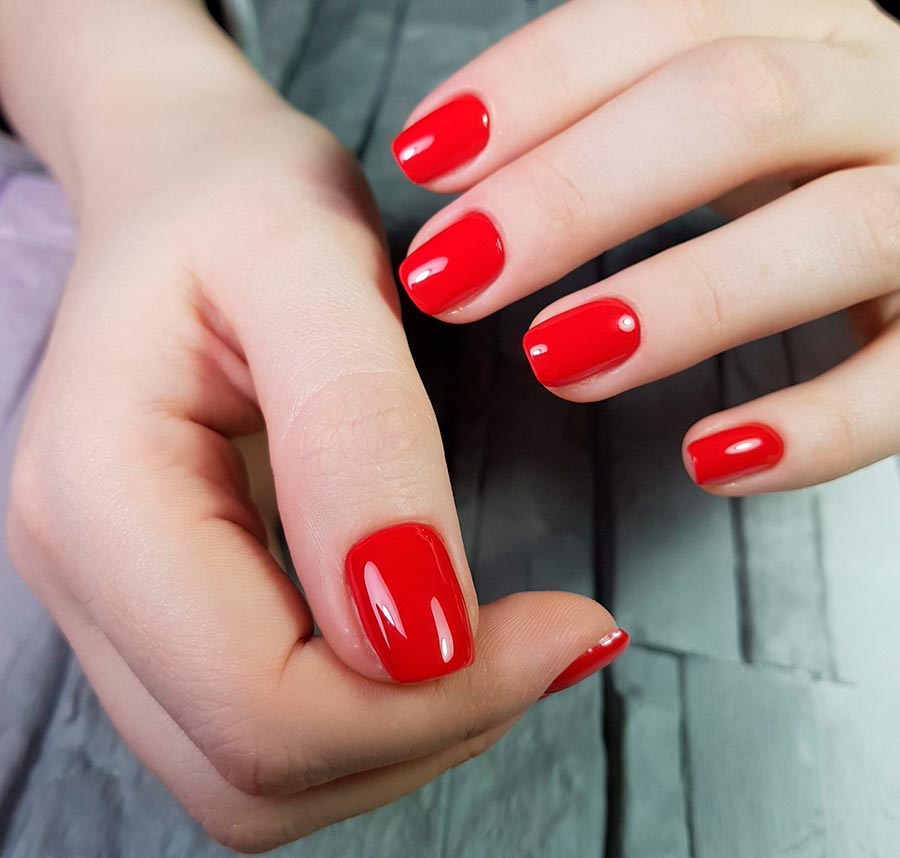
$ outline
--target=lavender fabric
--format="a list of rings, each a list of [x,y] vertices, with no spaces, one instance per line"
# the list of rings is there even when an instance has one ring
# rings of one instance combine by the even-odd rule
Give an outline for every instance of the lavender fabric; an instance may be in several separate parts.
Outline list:
[[[34,375],[72,259],[75,235],[71,217],[60,191],[49,177],[36,170],[36,165],[22,148],[7,138],[0,138],[0,518],[5,521],[8,502],[9,472],[27,393]],[[4,526],[0,531],[0,755],[0,847],[9,825],[16,799],[25,785],[36,745],[40,741],[68,654],[65,645],[41,606],[10,567]]]

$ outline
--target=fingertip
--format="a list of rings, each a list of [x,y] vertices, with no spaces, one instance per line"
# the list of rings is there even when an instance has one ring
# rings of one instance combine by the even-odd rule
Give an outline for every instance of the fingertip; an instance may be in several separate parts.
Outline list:
[[[449,97],[442,103],[404,128],[395,138],[390,147],[400,169],[410,181],[423,186],[434,184],[460,168],[471,163],[486,148],[490,134],[490,115],[484,101],[474,93],[464,92]]]
[[[505,253],[502,238],[492,219],[481,211],[471,210],[460,216],[420,243],[416,237],[406,258],[399,267],[399,276],[404,289],[418,308],[429,315],[437,317],[461,309],[474,297],[481,294],[497,279],[504,267]]]
[[[571,662],[551,683],[542,695],[541,699],[569,688],[579,683],[607,667],[620,657],[630,646],[630,637],[624,629],[617,628],[612,632],[606,635]]]
[[[455,569],[443,540],[434,528],[419,522],[404,522],[375,531],[352,546],[346,556],[346,579],[360,623],[369,642],[392,680],[405,684],[430,681],[468,667],[474,660],[474,639],[469,610]]]

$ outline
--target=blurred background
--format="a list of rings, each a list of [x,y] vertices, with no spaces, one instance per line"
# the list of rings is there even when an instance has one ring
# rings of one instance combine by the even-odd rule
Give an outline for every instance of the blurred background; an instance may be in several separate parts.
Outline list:
[[[320,832],[276,854],[329,858],[463,857],[468,858],[762,858],[891,858],[900,854],[900,704],[900,461],[889,460],[826,486],[783,495],[730,500],[711,497],[692,485],[681,465],[680,441],[690,424],[710,412],[818,374],[850,353],[853,343],[841,317],[832,318],[737,349],[680,375],[591,407],[558,401],[534,382],[519,343],[533,315],[551,299],[718,225],[716,214],[701,209],[603,255],[543,293],[466,328],[440,324],[403,305],[411,343],[441,422],[467,547],[482,602],[522,589],[564,589],[597,596],[634,637],[631,651],[607,672],[540,704],[492,751],[394,805]],[[229,853],[211,842],[119,740],[63,640],[14,572],[0,542],[0,854],[5,858],[211,858]],[[446,201],[406,182],[392,160],[389,143],[413,107],[434,85],[499,38],[557,3],[548,0],[248,0],[223,4],[217,12],[267,78],[300,108],[329,126],[360,159],[383,212],[396,264],[421,223]],[[23,150],[6,137],[0,143],[0,513],[5,507],[9,465],[22,409],[71,260],[76,236],[61,193]]]

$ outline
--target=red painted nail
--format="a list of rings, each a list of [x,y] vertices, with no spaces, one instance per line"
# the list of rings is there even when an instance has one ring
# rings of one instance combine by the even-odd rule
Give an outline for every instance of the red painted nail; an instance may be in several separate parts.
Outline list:
[[[692,442],[687,449],[693,472],[693,478],[698,485],[728,481],[774,467],[783,457],[784,445],[780,436],[771,428],[762,424],[748,424],[719,432]]]
[[[600,372],[612,369],[627,360],[640,345],[640,323],[633,310],[623,302],[615,299],[603,299],[581,305],[551,318],[527,331],[523,338],[523,346],[536,378],[547,387],[559,387],[582,380]]]
[[[425,681],[453,672],[470,664],[474,656],[474,644],[464,599],[447,551],[439,535],[431,527],[416,523],[406,523],[378,531],[355,544],[346,555],[347,582],[365,632],[390,676],[400,683]]]
[[[459,305],[467,298],[487,287],[498,275],[503,267],[504,253],[501,239],[492,222],[483,214],[471,213],[452,224],[417,248],[401,265],[399,271],[401,281],[413,301],[423,312],[433,315]]]
[[[564,690],[578,683],[606,667],[619,657],[628,648],[630,641],[630,636],[622,629],[617,629],[587,650],[570,664],[563,672],[559,674],[546,690],[542,697]]]
[[[465,95],[443,105],[401,132],[393,141],[392,150],[397,163],[411,181],[421,184],[431,181],[471,160],[486,147],[489,136],[489,115],[483,103],[474,95]]]

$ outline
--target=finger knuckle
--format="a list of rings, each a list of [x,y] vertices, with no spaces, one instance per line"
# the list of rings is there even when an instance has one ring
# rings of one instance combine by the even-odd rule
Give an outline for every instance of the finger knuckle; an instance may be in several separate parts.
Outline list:
[[[311,472],[328,479],[332,486],[345,475],[358,484],[360,473],[377,472],[380,480],[393,481],[398,491],[418,485],[422,476],[421,471],[428,459],[421,452],[438,439],[432,411],[424,391],[415,390],[411,384],[391,372],[365,372],[341,377],[316,394],[299,411],[289,430],[290,437],[285,440],[306,474]]]
[[[219,730],[213,729],[203,743],[203,749],[208,758],[226,781],[240,791],[249,795],[262,795],[268,779],[272,777],[275,766],[271,759],[267,759],[259,745],[255,731],[243,725]]]
[[[569,71],[571,67],[570,55],[566,44],[561,43],[556,28],[549,26],[533,25],[524,28],[521,32],[523,37],[518,60],[527,64],[540,63],[541,73],[537,79],[550,85],[551,89],[561,95],[571,92],[572,88]]]
[[[689,306],[697,329],[717,336],[721,334],[727,323],[728,285],[714,265],[700,259],[694,254],[685,249],[681,256],[681,264],[684,268],[682,282],[689,284],[690,293]]]
[[[835,475],[852,472],[857,466],[859,452],[860,420],[850,409],[828,398],[819,405],[821,420],[823,449],[828,451],[828,460]]]
[[[450,766],[453,768],[463,765],[481,756],[492,747],[495,742],[495,737],[490,733],[481,733],[483,734],[467,737],[456,749]]]
[[[803,105],[799,72],[778,48],[761,40],[741,38],[720,39],[703,49],[698,54],[705,91],[714,107],[734,131],[739,142],[744,145],[769,147],[793,133],[802,117]]]
[[[873,262],[885,275],[885,288],[894,287],[900,266],[900,170],[885,168],[871,168],[862,174],[866,177],[858,186],[856,204],[853,208],[859,221],[858,228],[850,233],[856,234],[860,243],[862,264],[868,272],[872,270]]]
[[[726,3],[722,0],[676,0],[673,5],[672,0],[651,0],[651,4],[658,8],[654,11],[659,11],[660,6],[665,7],[669,13],[673,15],[675,23],[693,40],[707,39],[724,31],[725,23]]]
[[[574,159],[569,161],[565,167],[559,165],[549,156],[535,152],[530,160],[527,171],[528,184],[537,211],[542,212],[546,222],[555,233],[568,234],[588,224],[590,208],[588,199],[575,176],[578,172],[573,169]]]
[[[199,737],[204,753],[225,780],[242,793],[255,796],[278,795],[287,791],[299,792],[332,779],[334,775],[333,767],[327,759],[314,757],[303,742],[286,742],[282,729],[267,722],[265,716],[249,708],[239,716],[233,715],[234,707],[227,707],[229,715],[210,718],[205,725],[195,725],[192,732]]]

